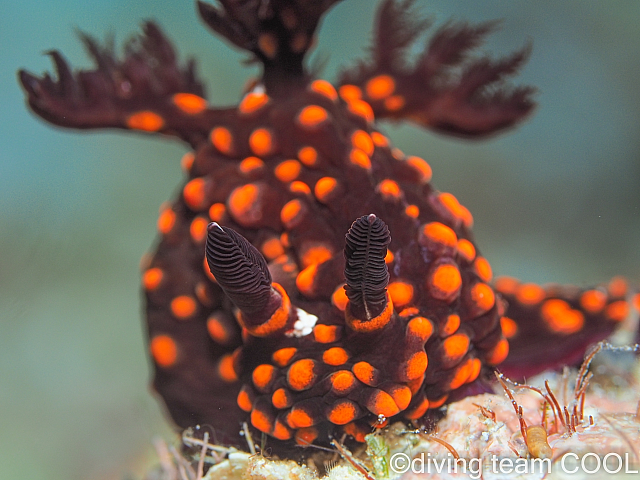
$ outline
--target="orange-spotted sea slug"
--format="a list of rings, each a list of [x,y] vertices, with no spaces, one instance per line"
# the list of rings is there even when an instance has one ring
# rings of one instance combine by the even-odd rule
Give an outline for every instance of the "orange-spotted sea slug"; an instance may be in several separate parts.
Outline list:
[[[293,445],[328,444],[330,438],[346,434],[357,441],[387,420],[417,421],[444,403],[474,389],[495,366],[522,375],[578,359],[588,344],[609,334],[628,312],[626,283],[617,279],[607,288],[585,290],[540,287],[507,278],[493,280],[491,267],[472,238],[473,215],[453,195],[434,189],[429,161],[397,150],[379,128],[380,119],[408,120],[440,133],[471,138],[483,138],[512,127],[532,113],[534,88],[510,86],[505,80],[522,66],[530,52],[527,46],[505,59],[473,58],[472,52],[494,28],[493,22],[476,26],[449,23],[436,32],[411,64],[405,57],[429,24],[417,18],[412,0],[382,0],[377,17],[371,57],[341,74],[335,85],[313,76],[303,62],[322,16],[338,0],[223,0],[218,7],[198,1],[199,15],[212,30],[254,57],[263,67],[261,77],[233,109],[209,105],[193,62],[181,67],[169,40],[154,22],[145,23],[141,37],[121,59],[86,36],[82,38],[97,64],[96,70],[73,72],[59,52],[51,51],[58,78],[18,73],[32,111],[54,124],[77,129],[118,128],[176,137],[193,147],[181,162],[189,177],[158,220],[159,242],[143,273],[149,351],[155,368],[153,384],[178,427],[211,424],[219,442],[244,446],[240,433],[242,421],[267,437],[267,446],[289,453]]]

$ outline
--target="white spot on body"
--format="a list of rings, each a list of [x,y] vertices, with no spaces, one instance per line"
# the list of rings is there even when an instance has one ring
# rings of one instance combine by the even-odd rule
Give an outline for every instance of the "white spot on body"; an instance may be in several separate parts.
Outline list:
[[[318,317],[307,312],[299,308],[296,308],[297,316],[298,318],[294,324],[293,330],[286,332],[286,336],[291,337],[303,337],[308,335],[313,332],[313,328],[316,324]]]

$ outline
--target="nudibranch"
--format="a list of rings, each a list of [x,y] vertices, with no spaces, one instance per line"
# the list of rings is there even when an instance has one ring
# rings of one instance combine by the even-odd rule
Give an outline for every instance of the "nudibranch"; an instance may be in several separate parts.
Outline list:
[[[85,129],[112,127],[179,137],[193,148],[181,161],[188,177],[176,198],[163,209],[158,220],[159,241],[143,270],[149,349],[155,372],[153,384],[177,426],[211,425],[219,442],[243,445],[239,432],[243,422],[267,436],[267,445],[285,449],[293,445],[327,444],[331,437],[347,434],[357,441],[391,420],[417,421],[449,400],[465,394],[497,365],[518,375],[577,359],[588,344],[606,336],[629,313],[628,286],[618,278],[607,287],[585,290],[524,284],[506,277],[493,282],[491,267],[471,238],[472,215],[452,194],[436,190],[431,183],[431,167],[422,157],[405,155],[380,131],[378,120],[410,120],[435,132],[478,139],[502,131],[525,119],[534,108],[532,87],[513,87],[504,80],[519,69],[528,56],[528,46],[501,61],[470,55],[495,25],[447,24],[436,32],[411,64],[406,54],[430,24],[414,15],[412,0],[383,0],[377,16],[371,58],[342,73],[336,85],[313,77],[303,63],[323,14],[339,0],[220,0],[219,7],[198,1],[199,15],[215,32],[253,56],[263,67],[262,76],[235,107],[217,108],[208,104],[192,63],[180,67],[172,46],[155,23],[147,22],[139,41],[130,45],[123,60],[85,35],[83,39],[98,68],[74,73],[58,51],[51,52],[58,79],[19,72],[32,111],[55,125]]]

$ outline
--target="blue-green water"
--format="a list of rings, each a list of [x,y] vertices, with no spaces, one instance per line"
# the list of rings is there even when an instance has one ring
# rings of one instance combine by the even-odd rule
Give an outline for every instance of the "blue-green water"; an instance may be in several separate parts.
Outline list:
[[[102,38],[111,31],[119,41],[136,31],[142,19],[157,19],[177,44],[180,54],[196,56],[214,104],[235,104],[246,79],[257,71],[239,64],[246,57],[211,36],[197,20],[192,2],[81,1],[75,0],[0,2],[0,339],[0,478],[59,479],[122,478],[158,431],[167,433],[159,406],[147,391],[148,369],[141,324],[138,261],[154,240],[158,206],[174,194],[182,178],[178,163],[185,147],[168,141],[120,133],[79,133],[51,128],[26,111],[15,73],[22,66],[37,74],[51,67],[43,52],[54,47],[62,51],[74,66],[90,66],[73,32],[76,27]],[[476,21],[504,18],[502,30],[490,39],[484,51],[503,55],[533,40],[534,54],[517,81],[538,86],[540,107],[532,118],[513,132],[478,144],[435,136],[412,127],[387,126],[387,131],[405,152],[424,156],[434,168],[434,182],[441,190],[453,192],[474,213],[476,237],[497,274],[514,274],[532,281],[566,281],[585,285],[621,273],[640,281],[640,9],[639,2],[538,1],[476,2],[435,0],[420,2],[441,23],[451,17]],[[352,62],[364,52],[373,15],[370,0],[346,0],[327,16],[315,55],[328,60],[324,76],[332,80],[339,66]]]

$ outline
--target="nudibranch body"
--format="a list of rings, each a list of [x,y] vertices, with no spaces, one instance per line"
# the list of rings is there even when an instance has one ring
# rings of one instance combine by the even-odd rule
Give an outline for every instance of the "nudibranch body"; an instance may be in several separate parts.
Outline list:
[[[380,119],[408,119],[441,133],[476,138],[496,133],[527,117],[533,107],[531,88],[504,86],[504,78],[514,73],[526,59],[527,48],[503,60],[469,59],[469,53],[491,31],[493,24],[473,26],[449,24],[438,31],[410,67],[404,54],[429,23],[413,19],[410,1],[384,0],[378,14],[372,58],[343,74],[337,86],[308,74],[303,62],[321,17],[336,1],[275,0],[264,2],[225,0],[220,8],[198,2],[201,16],[214,31],[255,56],[263,65],[263,76],[235,107],[220,109],[208,105],[192,64],[179,68],[172,48],[156,24],[146,23],[143,38],[121,62],[85,36],[99,68],[73,74],[59,53],[52,52],[59,80],[19,73],[33,110],[51,123],[74,128],[114,127],[177,136],[194,147],[181,161],[188,177],[177,198],[161,212],[158,223],[161,238],[143,273],[150,352],[155,369],[154,385],[177,426],[212,425],[219,442],[241,444],[239,433],[242,422],[267,435],[273,446],[326,444],[331,437],[345,433],[360,441],[373,429],[396,419],[417,420],[467,389],[498,363],[523,374],[574,358],[587,344],[608,334],[628,313],[627,287],[618,280],[607,288],[584,291],[542,288],[503,278],[492,287],[492,269],[471,238],[472,214],[451,194],[437,191],[431,184],[431,169],[426,160],[396,150],[375,122]],[[533,336],[561,347],[541,363]]]

